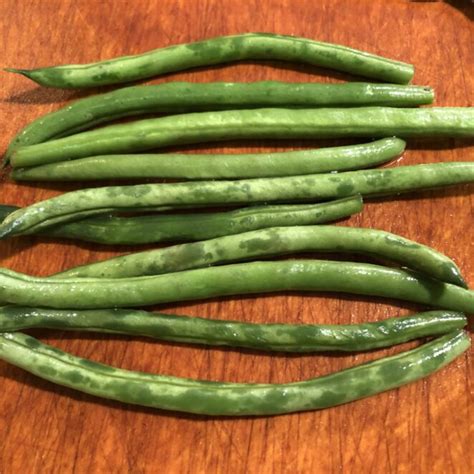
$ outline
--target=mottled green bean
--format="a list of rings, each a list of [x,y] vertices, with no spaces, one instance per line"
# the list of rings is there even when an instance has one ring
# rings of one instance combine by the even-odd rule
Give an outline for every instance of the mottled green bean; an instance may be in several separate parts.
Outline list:
[[[455,285],[441,282],[409,271],[362,263],[318,260],[283,260],[233,264],[150,276],[112,279],[98,278],[46,278],[32,277],[5,269],[0,269],[0,304],[13,304],[63,309],[96,309],[103,308],[144,306],[190,300],[203,300],[223,296],[290,291],[313,292],[317,291],[338,292],[385,297],[420,303],[433,307],[474,314],[474,292]]]
[[[457,329],[462,329],[467,323],[466,317],[461,313],[442,311],[434,311],[387,319],[375,322],[342,325],[304,324],[262,324],[155,313],[137,310],[117,309],[87,310],[58,310],[12,306],[0,307],[0,333],[42,328],[120,334],[149,337],[174,342],[220,346],[241,347],[261,351],[309,352],[322,351],[363,351],[400,344],[418,338],[446,334]]]
[[[82,88],[129,82],[169,73],[193,68],[245,60],[273,60],[294,62],[320,66],[387,82],[406,84],[412,79],[414,72],[412,65],[392,60],[340,45],[315,41],[311,39],[270,33],[248,33],[229,36],[222,36],[190,43],[174,45],[131,56],[125,56],[89,64],[54,66],[29,70],[8,68],[7,71],[19,73],[43,86],[62,88]]]
[[[0,359],[10,363],[49,381],[93,395],[128,403],[163,409],[209,415],[239,416],[246,415],[273,415],[299,411],[320,409],[345,403],[395,388],[422,378],[440,369],[467,350],[470,345],[470,339],[464,331],[455,331],[411,350],[392,356],[376,360],[328,375],[303,381],[281,384],[211,382],[129,371],[105,365],[72,355],[42,343],[36,339],[21,333],[0,333]]]
[[[351,170],[373,167],[386,162],[401,154],[405,147],[405,141],[395,138],[387,138],[365,144],[273,153],[241,154],[151,154],[105,155],[53,163],[31,167],[14,169],[11,176],[15,180],[35,181],[39,180],[54,181],[62,181],[147,178],[224,179],[287,176]]]
[[[206,213],[155,214],[140,216],[119,217],[112,215],[88,218],[44,229],[40,234],[55,237],[74,239],[113,245],[122,244],[144,244],[174,241],[196,241],[270,227],[278,226],[309,225],[329,222],[344,218],[361,211],[364,204],[359,195],[316,204],[300,204],[253,206],[230,211]],[[12,206],[0,206],[0,222],[9,214],[19,208]]]
[[[415,190],[470,182],[474,182],[474,162],[448,162],[440,163],[325,174],[277,178],[267,178],[227,181],[210,181],[158,184],[146,184],[131,186],[114,186],[73,191],[32,205],[11,213],[0,225],[0,239],[10,235],[40,230],[49,226],[109,212],[114,212],[133,209],[136,211],[164,207],[214,205],[248,203],[259,203],[281,201],[324,200],[359,194],[366,196],[377,196],[403,193]]]
[[[348,252],[359,253],[394,262],[440,280],[462,286],[466,286],[459,270],[454,262],[444,255],[431,248],[391,233],[373,229],[336,226],[294,226],[290,227],[275,227],[198,242],[151,250],[112,258],[104,261],[72,268],[54,276],[64,278],[88,277],[99,278],[122,278],[169,273],[196,268],[242,260],[248,260],[264,256],[273,256],[298,252]]]
[[[101,155],[131,153],[143,150],[187,144],[246,139],[308,139],[346,137],[387,137],[391,136],[406,137],[474,137],[474,107],[408,108],[378,107],[342,108],[285,109],[275,108],[219,111],[183,114],[113,125],[34,145],[19,148],[11,154],[11,164],[15,167],[24,167]]]

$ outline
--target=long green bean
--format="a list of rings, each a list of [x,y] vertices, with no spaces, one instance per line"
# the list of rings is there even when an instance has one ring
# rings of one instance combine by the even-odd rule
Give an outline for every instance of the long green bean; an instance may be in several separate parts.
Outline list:
[[[445,334],[464,327],[467,322],[466,317],[461,313],[443,311],[434,311],[387,319],[382,321],[358,324],[340,325],[298,324],[260,324],[172,315],[135,310],[114,309],[92,310],[57,310],[12,306],[0,307],[0,332],[9,332],[35,328],[42,328],[68,330],[76,330],[150,337],[161,340],[186,343],[250,348],[256,350],[293,352],[334,351],[363,351],[400,344],[417,338]]]
[[[275,153],[241,154],[157,154],[104,155],[25,168],[14,169],[11,175],[14,180],[76,181],[112,179],[149,178],[223,179],[266,177],[300,175],[367,168],[386,162],[402,153],[405,147],[405,141],[395,138],[388,138],[364,144],[356,145]]]
[[[158,49],[132,56],[126,56],[89,64],[55,66],[29,70],[8,68],[7,71],[19,73],[43,86],[63,88],[81,88],[129,82],[187,69],[244,60],[275,60],[304,63],[324,67],[384,81],[405,84],[412,79],[414,72],[412,65],[388,59],[365,52],[338,45],[320,42],[305,38],[267,33],[248,33],[230,36],[223,36],[186,44],[180,44]]]
[[[288,291],[314,291],[341,292],[392,298],[425,304],[434,307],[473,314],[474,310],[474,292],[411,272],[377,265],[347,262],[316,260],[287,260],[244,263],[189,270],[161,275],[113,279],[91,278],[41,278],[28,276],[5,269],[0,269],[0,304],[13,304],[63,309],[92,309],[143,306],[189,300],[201,300],[223,296]]]
[[[411,350],[389,357],[380,359],[325,376],[304,381],[282,384],[253,384],[201,381],[125,370],[97,363],[68,354],[21,333],[0,333],[0,359],[10,363],[49,381],[93,395],[123,402],[163,409],[210,415],[238,416],[243,415],[272,415],[299,411],[320,409],[345,403],[401,386],[426,376],[438,370],[466,351],[470,344],[470,339],[464,331],[455,331]]]
[[[424,188],[430,188],[474,181],[474,162],[449,162],[431,164],[314,175],[278,178],[268,178],[228,181],[211,181],[159,184],[145,184],[133,186],[115,186],[82,190],[66,193],[13,212],[0,225],[0,238],[29,231],[36,232],[49,226],[103,213],[131,209],[140,210],[166,206],[210,205],[269,202],[273,201],[321,200],[338,198],[359,193],[364,196],[397,194]]]
[[[96,130],[83,132],[75,135],[17,149],[11,154],[11,164],[15,167],[24,167],[99,155],[128,153],[155,148],[186,144],[243,139],[309,139],[339,137],[384,137],[393,136],[406,137],[429,136],[474,137],[474,107],[409,109],[385,107],[355,107],[349,108],[283,109],[273,108],[193,113],[141,120],[124,124],[112,125]]]
[[[143,114],[172,113],[182,113],[191,111],[281,106],[291,107],[377,105],[406,107],[432,103],[435,94],[430,87],[420,86],[403,86],[387,84],[355,83],[330,84],[314,83],[288,83],[273,81],[261,81],[249,83],[225,83],[221,82],[205,83],[174,82],[155,85],[128,87],[78,100],[58,110],[42,116],[32,122],[20,131],[11,142],[7,152],[7,158],[17,147],[41,143],[51,139],[66,136],[118,118]]]
[[[46,228],[40,234],[49,236],[75,239],[106,244],[142,244],[175,241],[196,241],[270,227],[279,226],[307,225],[330,222],[361,212],[363,204],[359,195],[316,204],[301,204],[254,206],[223,212],[204,213],[156,214],[132,217],[103,216],[90,218]],[[0,206],[0,222],[9,214],[19,208],[11,206]]]
[[[340,226],[294,226],[292,227],[275,227],[198,242],[185,244],[126,255],[87,265],[79,266],[55,275],[62,278],[90,277],[97,278],[122,278],[169,273],[235,261],[299,252],[354,252],[389,260],[418,271],[439,280],[467,287],[455,263],[444,255],[428,247],[391,233],[373,229],[344,227]]]

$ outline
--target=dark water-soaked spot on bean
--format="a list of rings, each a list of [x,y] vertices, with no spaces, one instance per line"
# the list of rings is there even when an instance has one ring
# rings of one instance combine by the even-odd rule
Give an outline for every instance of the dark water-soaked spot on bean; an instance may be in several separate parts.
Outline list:
[[[180,395],[176,398],[176,402],[179,407],[191,411],[212,414],[220,414],[228,412],[232,402],[229,401],[226,396],[221,396],[217,393],[204,392],[197,388],[190,388],[184,393]]]
[[[390,184],[392,180],[390,176],[380,175],[379,176],[375,176],[367,178],[366,183],[368,185],[374,187],[379,187],[386,186]]]
[[[26,345],[31,348],[34,349],[35,349],[41,346],[41,343],[37,340],[31,337],[27,337],[25,340]]]
[[[53,368],[53,367],[46,365],[40,365],[38,368],[39,371],[45,376],[54,377],[57,373],[56,369]]]
[[[325,390],[321,395],[316,398],[317,406],[321,408],[328,407],[340,404],[346,401],[348,397],[347,393],[343,392],[338,392],[329,390]]]
[[[202,244],[190,244],[190,245],[182,247],[177,251],[174,254],[172,258],[173,262],[173,265],[177,265],[181,268],[188,265],[191,262],[197,262],[205,259],[205,246]]]
[[[353,184],[345,183],[341,183],[337,188],[337,193],[341,195],[349,195],[354,193],[354,186]]]
[[[73,384],[77,384],[81,383],[84,379],[84,378],[78,370],[72,370],[66,372],[62,374],[62,378],[68,381]]]
[[[384,364],[385,365],[380,366],[377,372],[377,376],[380,380],[381,384],[391,384],[396,383],[399,381],[401,382],[407,374],[407,369],[404,364],[397,361],[392,361]]]
[[[145,382],[136,382],[128,384],[124,383],[119,383],[115,384],[114,392],[117,393],[120,399],[130,401],[136,403],[147,405],[152,405],[156,404],[157,400],[152,391]]]

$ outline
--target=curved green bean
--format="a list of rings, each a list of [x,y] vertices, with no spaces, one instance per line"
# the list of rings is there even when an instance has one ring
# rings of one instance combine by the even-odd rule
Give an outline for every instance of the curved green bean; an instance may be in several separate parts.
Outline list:
[[[135,310],[114,309],[92,310],[57,310],[12,306],[0,307],[0,332],[9,332],[35,328],[42,328],[68,330],[83,330],[93,332],[121,334],[150,337],[161,340],[185,343],[249,348],[256,350],[293,352],[334,351],[363,351],[400,344],[418,338],[446,334],[457,329],[462,329],[467,323],[466,317],[461,313],[443,311],[434,311],[387,319],[382,321],[358,324],[340,325],[298,324],[260,324],[172,315]]]
[[[315,260],[285,260],[232,264],[151,276],[113,279],[91,278],[41,278],[28,276],[5,269],[0,269],[0,304],[13,304],[54,308],[90,309],[143,306],[189,300],[201,300],[223,296],[290,291],[315,291],[338,292],[385,297],[426,304],[434,307],[473,314],[474,310],[474,292],[460,287],[428,278],[412,272],[375,265],[350,262]]]
[[[146,184],[131,186],[115,186],[74,191],[32,205],[11,213],[0,225],[0,239],[10,235],[40,230],[49,226],[103,213],[128,209],[140,210],[163,206],[212,205],[267,202],[276,201],[319,200],[332,199],[357,194],[365,196],[397,194],[425,188],[431,188],[474,181],[474,162],[449,162],[441,163],[336,173],[277,178],[268,178],[228,181],[210,181],[158,184]]]
[[[377,105],[406,107],[432,103],[435,94],[430,87],[420,86],[403,86],[387,84],[355,83],[330,84],[314,83],[288,83],[273,81],[260,81],[249,83],[225,83],[221,82],[205,83],[174,82],[155,85],[128,87],[78,100],[58,110],[42,116],[32,122],[20,131],[11,142],[7,152],[7,157],[18,147],[46,142],[51,139],[69,135],[114,119],[142,114],[165,113],[183,113],[188,111],[280,106],[291,107]]]
[[[295,226],[291,227],[276,227],[212,239],[204,241],[151,250],[108,259],[104,261],[72,268],[55,275],[55,278],[74,278],[81,277],[104,278],[122,278],[169,273],[235,261],[299,252],[354,252],[389,260],[423,273],[433,278],[465,287],[467,287],[456,264],[446,256],[429,247],[425,246],[391,233],[373,229],[332,226]]]
[[[409,108],[373,107],[342,108],[288,109],[271,108],[193,113],[141,120],[124,124],[113,125],[34,145],[19,148],[11,154],[12,167],[24,167],[100,155],[130,153],[142,150],[186,144],[245,139],[306,139],[348,137],[385,137],[389,136],[410,137],[429,136],[474,137],[474,107]]]
[[[380,359],[321,377],[293,383],[279,384],[211,382],[129,371],[101,364],[66,353],[21,333],[0,333],[0,359],[10,363],[49,381],[93,395],[123,402],[163,409],[209,415],[239,416],[246,415],[273,415],[299,411],[320,409],[345,403],[401,386],[426,376],[438,370],[466,351],[470,344],[470,339],[464,331],[455,331],[411,350],[392,356]]]
[[[315,204],[301,204],[253,206],[225,212],[201,213],[159,214],[131,217],[104,216],[88,218],[77,221],[46,228],[40,233],[48,236],[82,240],[104,244],[143,244],[174,241],[196,241],[270,227],[279,226],[307,225],[330,222],[343,218],[362,211],[363,203],[360,196],[352,196],[338,200]],[[0,222],[9,214],[19,208],[11,206],[0,206]]]
[[[174,45],[131,56],[126,56],[89,64],[56,66],[29,70],[8,68],[7,71],[21,74],[43,86],[62,88],[81,88],[129,82],[187,69],[244,60],[275,60],[304,63],[324,67],[384,81],[405,84],[412,79],[414,72],[413,65],[388,59],[344,46],[320,42],[305,38],[267,33],[248,33],[238,35],[217,37],[192,43]]]
[[[104,155],[13,170],[11,177],[16,180],[76,181],[112,179],[153,178],[222,179],[287,176],[350,170],[372,167],[388,161],[402,153],[405,148],[405,141],[395,138],[388,138],[364,144],[307,150],[272,153],[244,154],[143,154],[121,155]]]

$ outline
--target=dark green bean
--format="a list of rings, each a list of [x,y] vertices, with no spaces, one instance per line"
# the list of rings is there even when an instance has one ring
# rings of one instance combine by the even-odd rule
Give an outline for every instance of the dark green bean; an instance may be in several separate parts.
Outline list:
[[[285,260],[244,263],[189,270],[153,276],[113,279],[91,278],[44,278],[32,277],[4,269],[0,269],[0,304],[14,304],[62,309],[67,308],[90,309],[143,306],[189,300],[201,300],[223,296],[288,291],[313,291],[339,292],[386,297],[426,304],[434,307],[474,314],[474,292],[407,271],[375,265],[350,262],[315,260]]]
[[[241,154],[158,154],[108,155],[92,157],[25,168],[14,169],[11,175],[14,180],[76,181],[112,179],[151,178],[221,179],[285,176],[300,175],[367,168],[386,162],[402,153],[405,147],[405,141],[395,138],[388,138],[364,144],[307,150],[275,153]]]
[[[345,137],[384,137],[393,136],[406,137],[427,136],[474,137],[474,107],[408,109],[385,107],[353,107],[355,108],[270,109],[235,110],[193,113],[143,120],[110,126],[43,143],[19,148],[11,156],[11,164],[15,167],[24,167],[99,155],[129,153],[156,148],[186,144],[245,139],[307,139]]]
[[[7,158],[17,147],[41,143],[51,139],[66,136],[114,119],[142,114],[165,113],[182,113],[191,111],[280,106],[292,107],[375,105],[406,107],[432,103],[435,94],[430,87],[418,86],[403,86],[387,84],[353,83],[332,84],[310,83],[288,83],[273,81],[261,81],[249,83],[224,83],[220,82],[204,83],[175,82],[146,86],[127,87],[104,94],[96,95],[78,100],[58,110],[42,116],[32,122],[19,132],[12,141],[7,152]]]
[[[131,209],[140,210],[163,206],[212,205],[247,203],[258,203],[274,201],[321,200],[338,198],[359,193],[364,196],[397,194],[424,188],[430,188],[474,181],[474,162],[449,162],[440,163],[337,173],[278,178],[268,178],[228,181],[211,181],[159,184],[145,184],[133,186],[115,186],[82,190],[66,193],[60,196],[40,202],[14,212],[7,217],[0,226],[0,238],[29,231],[38,231],[49,226],[103,213]]]
[[[83,240],[105,244],[142,244],[175,241],[196,241],[270,227],[279,226],[307,225],[330,222],[361,212],[363,204],[359,195],[332,201],[315,204],[301,204],[254,206],[223,212],[205,213],[159,214],[131,217],[102,216],[89,218],[44,229],[41,234],[49,236]],[[0,222],[9,214],[18,208],[11,206],[0,206]]]
[[[445,334],[464,327],[468,321],[462,313],[442,311],[427,312],[369,323],[341,325],[299,324],[260,324],[153,313],[136,310],[113,309],[93,310],[57,310],[12,306],[0,307],[0,332],[8,332],[36,328],[42,328],[68,330],[81,330],[104,333],[124,334],[149,337],[174,342],[250,348],[256,350],[293,352],[336,351],[363,351],[400,344],[418,338]]]
[[[43,86],[62,88],[81,88],[129,82],[187,69],[244,60],[275,60],[304,63],[324,67],[384,81],[405,84],[412,79],[414,72],[412,65],[392,60],[336,44],[320,42],[305,38],[267,33],[247,33],[230,36],[222,36],[191,43],[174,45],[131,56],[126,56],[89,64],[55,66],[30,70],[8,68],[7,71],[19,73]]]
[[[209,415],[239,416],[246,415],[272,415],[299,411],[320,409],[345,403],[372,395],[415,381],[440,369],[467,350],[470,345],[470,339],[464,331],[455,331],[411,350],[367,363],[325,376],[304,381],[281,384],[253,384],[201,381],[125,370],[101,364],[66,353],[21,333],[0,333],[0,359],[10,363],[49,381],[93,395],[123,402],[163,409]]]
[[[467,287],[456,264],[447,257],[433,249],[391,233],[373,229],[332,226],[294,226],[292,227],[275,227],[193,243],[146,251],[113,258],[100,262],[73,268],[55,275],[55,278],[73,278],[82,277],[105,278],[122,278],[169,273],[235,261],[252,259],[263,256],[273,256],[298,252],[354,252],[389,260],[423,273],[433,278],[465,287]]]

